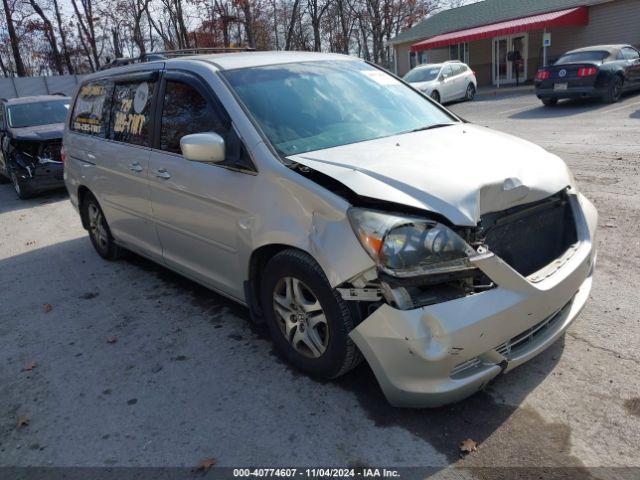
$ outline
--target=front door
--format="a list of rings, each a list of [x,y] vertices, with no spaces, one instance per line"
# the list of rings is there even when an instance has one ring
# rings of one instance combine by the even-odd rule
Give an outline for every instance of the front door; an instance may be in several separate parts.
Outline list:
[[[242,209],[240,200],[243,193],[255,188],[255,176],[228,168],[224,165],[189,161],[183,158],[179,142],[183,136],[195,133],[214,132],[228,140],[232,127],[230,121],[208,86],[190,74],[170,71],[164,75],[160,96],[161,104],[158,139],[150,157],[150,194],[154,219],[161,244],[165,263],[172,268],[235,298],[243,298],[242,283],[237,280],[241,275],[238,256],[238,226],[247,215]],[[227,152],[231,145],[227,140]]]
[[[493,62],[493,67],[492,76],[494,85],[511,84],[526,81],[527,77],[528,45],[528,33],[522,33],[513,35],[501,37],[497,37],[493,39],[493,50],[492,54]]]

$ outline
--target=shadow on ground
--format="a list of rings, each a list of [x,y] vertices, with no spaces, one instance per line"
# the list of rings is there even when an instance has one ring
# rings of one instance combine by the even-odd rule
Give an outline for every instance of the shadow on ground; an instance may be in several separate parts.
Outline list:
[[[509,118],[516,119],[535,119],[558,118],[576,115],[589,111],[601,109],[609,105],[595,99],[585,99],[583,100],[561,100],[557,105],[549,107],[543,106],[541,102],[539,106],[533,108],[515,113],[509,116]]]
[[[6,190],[10,195],[11,200],[0,203],[0,214],[14,211],[27,210],[35,206],[49,204],[66,200],[68,199],[68,195],[66,189],[57,189],[42,193],[35,197],[24,200],[19,199],[13,190],[13,185],[5,183],[0,185],[0,189]]]
[[[351,394],[371,421],[379,428],[403,429],[414,437],[428,443],[445,457],[448,464],[468,468],[478,467],[523,465],[530,467],[549,465],[582,469],[582,463],[570,453],[571,430],[564,424],[547,422],[532,409],[520,406],[530,392],[550,374],[563,352],[564,344],[563,339],[530,362],[508,374],[519,378],[517,382],[507,382],[500,377],[484,391],[454,405],[428,410],[399,409],[390,406],[384,397],[370,369],[364,364],[340,379],[321,386],[328,391],[327,400],[328,408],[322,412],[322,422],[340,422],[340,412],[331,410],[331,389],[337,387]],[[161,266],[136,255],[129,254],[123,261],[111,263],[97,263],[95,268],[106,269],[112,277],[124,268],[122,263],[147,272],[150,277],[168,288],[159,288],[160,295],[167,291],[172,295],[185,296],[183,300],[202,312],[183,321],[206,321],[211,335],[216,336],[223,315],[217,315],[215,323],[209,320],[212,314],[224,310],[227,321],[237,317],[237,321],[248,325],[241,341],[254,344],[246,355],[265,355],[263,349],[271,349],[270,343],[262,341],[267,335],[267,329],[262,325],[251,325],[247,309]],[[57,261],[87,248],[88,239],[80,238],[35,250],[0,261],[0,272],[17,273],[26,264],[46,263],[51,272],[55,270]],[[312,396],[318,385],[296,372],[282,388],[295,390],[298,397]],[[480,446],[478,452],[460,460],[457,445],[466,438],[474,439]],[[560,478],[552,468],[545,472],[535,468],[528,474],[526,470],[520,471],[518,478]],[[192,376],[197,383],[186,389],[195,392],[199,391],[201,382],[207,377],[207,369]],[[317,414],[312,403],[307,407],[297,402],[295,409],[308,408],[306,415],[312,417]],[[501,473],[483,469],[482,478],[500,478]],[[342,440],[347,446],[351,442],[358,442],[358,432],[354,432]],[[212,352],[211,364],[224,365],[229,359],[217,358]],[[76,297],[83,286],[64,294]],[[428,459],[415,459],[416,465],[428,464]],[[266,402],[264,415],[269,415],[268,409],[277,407]],[[580,470],[580,478],[589,478],[589,472]],[[138,302],[156,302],[155,297]],[[285,363],[274,353],[274,361]],[[162,311],[159,311],[157,321],[162,322]],[[509,403],[499,400],[508,397]],[[125,272],[121,272],[126,283]]]

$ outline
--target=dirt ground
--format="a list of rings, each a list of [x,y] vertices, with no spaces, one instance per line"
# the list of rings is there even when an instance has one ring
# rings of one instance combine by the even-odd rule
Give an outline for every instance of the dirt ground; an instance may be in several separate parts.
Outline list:
[[[163,268],[134,255],[112,264],[97,257],[64,191],[25,201],[17,200],[9,185],[0,185],[0,466],[191,467],[204,458],[216,457],[219,466],[360,466],[431,467],[437,477],[454,478],[450,467],[536,467],[530,478],[547,478],[561,466],[570,478],[613,478],[624,470],[604,470],[591,467],[640,467],[637,449],[640,444],[640,321],[638,299],[640,275],[640,95],[626,97],[621,103],[573,102],[545,109],[532,94],[508,96],[485,96],[449,107],[465,119],[532,140],[564,158],[571,167],[582,191],[596,204],[600,215],[598,267],[590,301],[565,338],[527,364],[499,378],[484,391],[458,404],[434,410],[401,410],[388,406],[366,364],[335,383],[319,383],[289,368],[275,354],[263,328],[251,326],[245,309]],[[479,443],[478,451],[461,459],[457,445],[468,437]],[[468,477],[499,478],[492,470],[470,470]],[[17,428],[18,418],[27,417],[28,425]]]

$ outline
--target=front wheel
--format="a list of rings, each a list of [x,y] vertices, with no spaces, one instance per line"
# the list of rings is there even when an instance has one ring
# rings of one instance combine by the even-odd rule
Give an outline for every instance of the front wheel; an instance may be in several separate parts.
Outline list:
[[[22,200],[24,200],[32,197],[33,195],[28,186],[23,183],[17,176],[14,171],[10,171],[10,179],[15,191],[17,196]]]
[[[431,93],[430,97],[435,101],[439,103],[441,102],[441,98],[439,92],[435,90]]]
[[[541,100],[544,105],[547,106],[555,106],[558,102],[558,98],[542,98]]]
[[[614,103],[620,100],[622,95],[623,87],[623,79],[619,76],[615,76],[610,82],[604,95],[603,100],[608,103]]]
[[[360,353],[348,334],[354,327],[354,319],[346,303],[336,291],[332,289],[319,265],[306,253],[291,249],[278,254],[270,260],[264,270],[261,282],[260,293],[261,302],[267,324],[276,347],[290,363],[300,370],[324,379],[332,379],[344,374],[356,366],[362,358]]]
[[[468,101],[472,101],[474,98],[476,93],[476,89],[473,83],[469,83],[469,84],[466,90],[465,96],[465,100]]]
[[[82,204],[83,214],[87,222],[90,239],[95,249],[100,256],[108,260],[116,260],[121,256],[122,250],[115,242],[108,225],[102,210],[95,197],[89,196]]]

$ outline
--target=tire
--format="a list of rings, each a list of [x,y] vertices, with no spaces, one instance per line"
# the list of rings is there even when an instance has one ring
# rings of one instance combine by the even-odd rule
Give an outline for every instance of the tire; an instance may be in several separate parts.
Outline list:
[[[541,100],[544,105],[548,107],[554,106],[557,105],[558,101],[558,98],[557,98],[551,97],[553,98],[542,98]]]
[[[623,87],[623,80],[620,76],[616,75],[611,80],[603,97],[603,100],[607,103],[615,103],[619,101],[622,95]]]
[[[349,308],[338,292],[332,289],[324,273],[318,264],[307,254],[298,250],[289,249],[279,253],[270,260],[264,269],[260,289],[260,297],[265,319],[276,347],[292,366],[313,376],[325,379],[331,379],[341,376],[358,365],[362,359],[362,355],[348,335],[354,327],[354,319]]]
[[[466,90],[465,96],[465,100],[468,101],[472,101],[474,98],[476,93],[476,89],[473,83],[469,83]]]
[[[435,90],[429,95],[435,101],[439,103],[441,102],[441,98],[439,92]]]
[[[13,185],[15,192],[19,199],[24,200],[31,198],[34,195],[27,185],[18,178],[14,171],[10,171],[10,180]]]
[[[90,239],[95,249],[100,256],[107,260],[116,260],[122,256],[122,249],[116,244],[102,210],[98,202],[93,195],[88,194],[83,201],[81,209],[83,215],[87,222]]]

